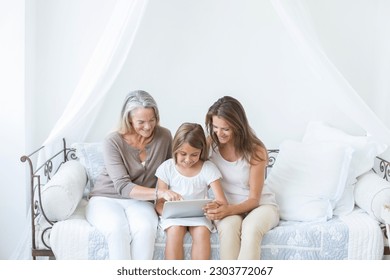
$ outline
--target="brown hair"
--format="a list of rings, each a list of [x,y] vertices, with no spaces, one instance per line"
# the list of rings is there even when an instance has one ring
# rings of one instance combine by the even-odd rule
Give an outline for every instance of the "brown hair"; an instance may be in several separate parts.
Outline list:
[[[208,159],[208,148],[204,131],[201,125],[196,123],[183,123],[177,130],[173,140],[173,157],[176,163],[176,156],[181,146],[186,143],[193,147],[201,150],[200,160],[205,161]]]
[[[207,113],[205,122],[208,133],[212,141],[212,147],[214,148],[220,144],[218,139],[213,130],[213,121],[212,123],[213,116],[217,116],[223,118],[229,125],[233,132],[234,138],[234,146],[237,152],[240,154],[249,162],[253,159],[259,161],[264,161],[268,158],[262,158],[257,153],[259,148],[266,150],[264,143],[258,138],[253,130],[250,126],[244,109],[241,103],[236,99],[230,96],[224,96],[216,101],[209,109]],[[267,153],[264,155],[267,157]]]

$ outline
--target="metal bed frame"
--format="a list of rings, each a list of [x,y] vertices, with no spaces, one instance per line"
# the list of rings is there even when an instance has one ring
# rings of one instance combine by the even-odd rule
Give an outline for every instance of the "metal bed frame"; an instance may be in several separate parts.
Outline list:
[[[31,231],[32,242],[31,247],[31,253],[34,260],[38,257],[55,257],[47,241],[50,236],[50,232],[53,225],[56,221],[48,219],[42,206],[41,197],[41,188],[51,179],[61,166],[64,163],[69,160],[73,160],[77,159],[74,149],[67,147],[65,139],[63,139],[63,147],[56,153],[39,166],[34,165],[33,158],[37,157],[40,152],[44,150],[45,146],[40,147],[40,148],[28,155],[25,155],[20,158],[21,162],[27,162],[29,169],[29,183],[30,197]],[[42,218],[48,225],[39,233],[36,225],[40,222]],[[41,241],[45,248],[38,248],[39,243],[38,240]]]

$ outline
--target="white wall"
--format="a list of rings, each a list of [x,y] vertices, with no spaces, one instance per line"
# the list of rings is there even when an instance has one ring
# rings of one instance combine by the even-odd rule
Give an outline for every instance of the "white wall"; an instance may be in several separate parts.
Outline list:
[[[27,47],[29,64],[27,74],[29,85],[27,89],[29,99],[28,103],[32,111],[28,123],[30,142],[28,143],[31,150],[41,145],[46,138],[65,108],[99,38],[110,16],[116,1],[98,0],[57,0],[53,1],[41,0],[30,0],[27,13],[30,18],[29,23],[28,43]]]
[[[20,161],[20,157],[25,150],[25,112],[24,108],[25,104],[24,95],[25,86],[24,75],[24,65],[25,59],[24,50],[25,20],[24,15],[25,7],[24,0],[16,0],[14,1],[0,1],[0,75],[1,79],[0,86],[0,122],[1,138],[0,153],[1,157],[0,162],[0,175],[1,179],[0,192],[0,203],[1,207],[0,216],[0,259],[8,259],[12,254],[17,246],[22,236],[24,223],[26,216],[26,201],[24,167]]]

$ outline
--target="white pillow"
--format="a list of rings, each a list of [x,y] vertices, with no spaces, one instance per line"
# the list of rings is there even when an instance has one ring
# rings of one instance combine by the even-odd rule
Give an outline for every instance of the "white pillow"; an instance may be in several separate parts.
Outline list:
[[[370,171],[363,175],[358,178],[354,191],[356,204],[358,206],[367,212],[372,217],[380,222],[384,222],[381,216],[383,206],[386,204],[390,204],[390,183],[372,171]]]
[[[385,151],[387,147],[385,144],[381,144],[372,137],[368,136],[356,136],[348,134],[341,130],[330,126],[321,122],[310,122],[307,127],[302,141],[306,143],[323,142],[339,142],[351,146],[355,151],[351,164],[351,175],[355,176],[352,181],[356,181],[357,177],[369,171],[374,165],[374,158]]]
[[[345,186],[348,176],[348,171],[352,156],[353,149],[345,145],[337,143],[304,143],[288,140],[281,144],[279,154],[276,161],[265,182],[270,189],[274,193],[280,208],[280,215],[282,220],[305,221],[323,221],[333,217],[333,205],[341,196]]]
[[[80,162],[85,168],[87,172],[88,181],[83,197],[87,197],[90,192],[93,188],[97,178],[104,167],[103,146],[99,141],[95,143],[76,143],[72,144],[72,148],[76,149],[76,155]]]
[[[79,161],[72,160],[71,161],[65,162],[47,184],[42,187],[41,197],[42,201],[42,206],[47,217],[52,221],[58,221],[65,220],[72,215],[82,197],[87,180],[86,171]]]
[[[376,141],[375,141],[373,137],[365,136],[356,136],[348,134],[341,130],[330,126],[321,122],[310,122],[307,127],[302,141],[306,143],[325,142],[336,142],[345,144],[350,146],[355,150],[350,167],[348,183],[341,198],[336,204],[334,210],[334,215],[344,215],[349,213],[353,210],[355,203],[353,194],[354,186],[357,177],[370,170],[374,165],[374,161],[376,156],[382,153],[386,150],[387,146]]]
[[[333,211],[333,215],[336,216],[342,216],[352,212],[355,206],[354,191],[354,184],[350,184],[348,179],[344,191],[341,197],[335,204]]]

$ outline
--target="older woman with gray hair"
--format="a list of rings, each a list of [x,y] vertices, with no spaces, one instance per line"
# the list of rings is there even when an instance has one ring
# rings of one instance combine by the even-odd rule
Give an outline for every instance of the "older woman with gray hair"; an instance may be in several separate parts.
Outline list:
[[[104,235],[107,240],[110,259],[152,259],[158,223],[158,217],[155,211],[153,201],[162,198],[169,200],[176,200],[181,196],[170,190],[157,190],[155,173],[158,166],[172,156],[172,136],[169,130],[159,125],[159,112],[156,102],[150,94],[144,91],[139,90],[128,93],[121,111],[120,124],[118,129],[107,136],[104,141],[103,148],[105,167],[98,178],[91,193],[86,212],[86,219]]]

